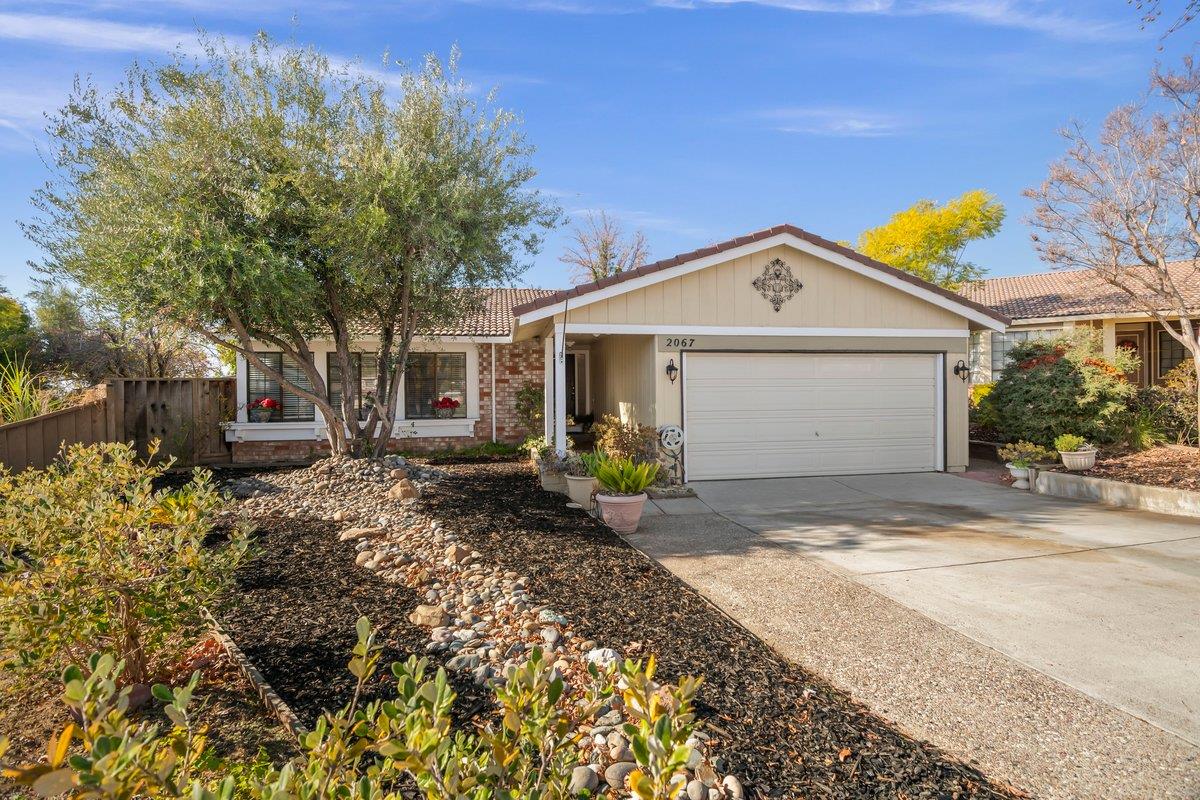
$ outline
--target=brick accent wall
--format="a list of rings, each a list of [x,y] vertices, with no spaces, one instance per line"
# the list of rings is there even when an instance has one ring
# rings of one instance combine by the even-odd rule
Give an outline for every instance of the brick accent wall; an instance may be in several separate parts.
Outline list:
[[[520,443],[530,432],[517,419],[515,408],[517,392],[528,383],[544,386],[544,355],[541,343],[536,340],[510,344],[496,344],[495,349],[496,360],[495,387],[492,386],[492,345],[484,343],[479,345],[479,417],[472,436],[447,436],[392,439],[393,449],[414,452],[430,452],[464,448],[489,442],[492,438],[492,419],[491,402],[494,391],[496,399],[496,440],[512,444]],[[305,440],[301,441],[254,441],[233,443],[233,462],[238,463],[277,463],[310,461],[326,456],[329,451],[326,441]]]

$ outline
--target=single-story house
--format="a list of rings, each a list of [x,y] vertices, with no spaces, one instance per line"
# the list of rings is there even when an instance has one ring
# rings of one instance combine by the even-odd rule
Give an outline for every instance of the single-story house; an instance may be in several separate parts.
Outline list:
[[[977,331],[972,334],[970,356],[972,383],[986,383],[996,380],[1004,366],[1007,353],[1015,343],[1038,337],[1052,337],[1079,326],[1101,330],[1104,352],[1111,356],[1121,347],[1139,356],[1142,366],[1129,378],[1142,387],[1157,382],[1173,368],[1190,357],[1186,349],[1146,312],[1142,311],[1125,293],[1106,283],[1093,273],[1086,271],[1059,271],[981,280],[964,287],[963,295],[996,310],[1013,320],[1007,331]],[[1200,270],[1193,261],[1168,264],[1172,280],[1179,287],[1190,307],[1200,310]],[[1178,316],[1167,315],[1168,323]]]
[[[683,476],[686,480],[923,471],[962,471],[968,463],[967,386],[970,336],[1005,332],[1010,321],[1003,312],[931,284],[793,226],[781,225],[660,261],[629,272],[562,291],[495,289],[486,313],[452,330],[428,331],[418,344],[404,386],[404,440],[396,446],[413,450],[463,446],[491,440],[514,442],[524,436],[514,412],[515,394],[526,382],[545,386],[545,435],[561,449],[567,440],[567,416],[614,414],[627,422],[680,428]],[[310,405],[285,392],[238,359],[238,417],[228,430],[236,461],[300,458],[322,450],[324,423]],[[283,408],[276,421],[250,423],[244,404],[265,394],[278,395]],[[463,400],[455,419],[433,419],[431,401],[447,394]],[[319,368],[328,374],[328,343],[314,342]],[[369,380],[370,342],[363,342],[363,374]]]

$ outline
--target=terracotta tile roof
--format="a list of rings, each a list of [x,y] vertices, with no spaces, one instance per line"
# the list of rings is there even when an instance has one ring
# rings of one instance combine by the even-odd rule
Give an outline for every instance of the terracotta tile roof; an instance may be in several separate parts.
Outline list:
[[[423,329],[418,332],[421,336],[439,337],[448,336],[485,337],[508,336],[511,332],[514,316],[513,309],[517,306],[530,303],[553,294],[553,290],[530,288],[490,288],[482,290],[487,296],[480,311],[453,326]],[[372,337],[376,331],[369,324],[356,326],[353,335]]]
[[[958,294],[932,284],[863,255],[853,250],[789,224],[783,224],[671,257],[639,268],[565,290],[557,291],[514,308],[513,313],[519,315],[562,302],[566,299],[578,297],[600,289],[663,270],[700,258],[716,254],[785,233],[790,234],[911,284],[935,292],[1006,324],[1011,322],[1003,313]]]
[[[1100,315],[1131,312],[1138,313],[1142,310],[1125,293],[1105,283],[1088,270],[1076,271],[1060,271],[985,279],[965,287],[962,294],[972,300],[992,307],[1016,320],[1034,318]],[[1180,287],[1191,305],[1200,309],[1200,269],[1194,261],[1169,263],[1169,270],[1176,285]]]

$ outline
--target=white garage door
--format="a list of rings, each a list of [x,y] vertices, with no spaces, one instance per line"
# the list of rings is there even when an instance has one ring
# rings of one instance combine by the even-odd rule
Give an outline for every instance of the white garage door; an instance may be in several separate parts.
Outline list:
[[[940,468],[941,428],[937,356],[926,354],[856,354],[686,353],[684,360],[684,392],[685,462],[688,480],[932,471]]]

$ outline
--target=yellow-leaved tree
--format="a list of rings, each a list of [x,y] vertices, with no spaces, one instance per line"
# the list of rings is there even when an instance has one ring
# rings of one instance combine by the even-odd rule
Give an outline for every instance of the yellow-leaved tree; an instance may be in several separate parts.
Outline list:
[[[935,201],[923,199],[895,214],[883,225],[866,230],[860,235],[857,249],[863,254],[948,289],[956,290],[964,284],[983,277],[985,269],[963,259],[963,251],[970,242],[995,236],[1005,219],[1005,207],[990,193],[983,190],[971,190],[939,206]]]

